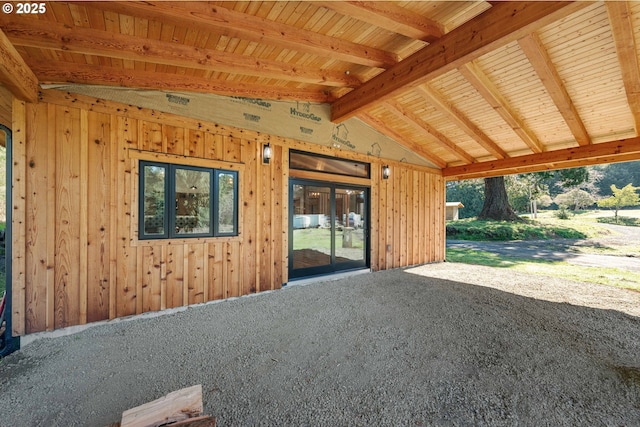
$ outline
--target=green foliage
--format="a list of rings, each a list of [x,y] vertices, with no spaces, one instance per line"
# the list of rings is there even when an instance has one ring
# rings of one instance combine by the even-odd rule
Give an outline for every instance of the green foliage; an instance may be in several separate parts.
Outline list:
[[[566,206],[561,206],[555,213],[556,218],[563,220],[567,220],[570,218],[570,214]]]
[[[557,205],[561,208],[567,209],[571,208],[574,210],[579,210],[592,205],[595,203],[595,199],[586,191],[575,188],[567,192],[557,195],[554,200]]]
[[[576,167],[578,168],[563,169],[556,171],[556,173],[561,183],[564,188],[576,187],[588,181],[590,176],[589,170],[585,167]]]
[[[613,195],[607,198],[599,200],[597,203],[599,207],[608,208],[613,208],[615,211],[615,222],[618,223],[618,212],[621,208],[640,205],[640,197],[636,192],[639,187],[635,187],[631,184],[627,184],[626,186],[620,189],[613,185],[611,185],[611,190]]]
[[[601,217],[597,218],[597,223],[614,224],[619,224],[627,226],[640,226],[640,219],[637,218],[618,216],[618,218],[612,217]]]
[[[627,162],[596,166],[592,168],[597,171],[602,175],[600,180],[596,184],[597,188],[601,194],[606,194],[610,192],[611,185],[615,185],[621,187],[629,183],[636,187],[640,186],[640,161],[634,161],[632,162]]]
[[[447,237],[453,239],[483,241],[535,240],[558,238],[586,238],[585,234],[572,228],[563,226],[542,224],[538,222],[526,220],[522,222],[494,221],[482,221],[475,219],[464,219],[466,220],[453,221],[447,222],[446,229]]]
[[[619,209],[625,207],[640,205],[640,196],[636,192],[639,187],[635,187],[631,184],[627,184],[626,186],[620,189],[613,185],[611,185],[612,196],[598,201],[598,207],[615,208]]]

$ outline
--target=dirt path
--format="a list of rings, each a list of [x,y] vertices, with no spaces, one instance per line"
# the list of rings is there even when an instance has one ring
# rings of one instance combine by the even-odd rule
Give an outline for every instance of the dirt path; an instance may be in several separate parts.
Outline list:
[[[493,253],[508,257],[519,258],[539,259],[553,261],[562,261],[577,265],[597,267],[607,267],[618,268],[636,272],[640,272],[640,258],[633,256],[621,256],[584,253],[579,251],[586,247],[606,248],[613,246],[618,247],[633,246],[637,248],[640,243],[640,227],[631,227],[611,225],[603,225],[612,231],[612,235],[591,239],[562,239],[500,242],[491,242],[455,240],[447,240],[447,248],[454,248],[469,249]]]

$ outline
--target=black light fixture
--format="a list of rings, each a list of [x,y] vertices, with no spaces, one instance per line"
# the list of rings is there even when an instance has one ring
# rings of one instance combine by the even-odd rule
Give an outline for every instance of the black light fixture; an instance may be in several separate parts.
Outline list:
[[[388,179],[390,175],[390,168],[388,165],[384,165],[382,168],[382,175],[383,179]]]
[[[272,154],[271,148],[269,143],[263,145],[262,155],[263,157],[263,163],[265,164],[269,164]]]

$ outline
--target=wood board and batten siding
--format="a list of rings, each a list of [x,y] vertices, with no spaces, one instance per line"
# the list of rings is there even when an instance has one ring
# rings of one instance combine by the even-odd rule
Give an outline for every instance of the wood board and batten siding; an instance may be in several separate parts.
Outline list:
[[[382,165],[377,159],[263,134],[101,100],[54,91],[43,91],[39,103],[13,102],[14,163],[13,240],[13,335],[20,335],[276,289],[288,281],[288,155],[291,148],[362,159],[372,163],[371,194],[371,266],[373,271],[444,260],[444,178],[437,172],[394,163],[392,177],[383,181],[377,172]],[[138,160],[148,160],[237,170],[239,174],[239,236],[230,237],[154,240],[138,240]],[[262,144],[270,141],[274,153],[270,165],[263,165],[260,156]]]

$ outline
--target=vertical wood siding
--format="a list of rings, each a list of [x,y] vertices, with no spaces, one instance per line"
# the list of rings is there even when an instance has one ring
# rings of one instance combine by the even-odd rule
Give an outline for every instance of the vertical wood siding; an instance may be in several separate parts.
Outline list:
[[[382,270],[432,262],[441,261],[445,259],[444,187],[445,183],[442,176],[430,172],[403,167],[399,164],[392,168],[390,179],[373,178],[372,183],[372,223],[375,229],[372,233],[371,265],[373,270]]]
[[[371,196],[371,269],[378,270],[444,260],[444,180],[440,174],[396,163],[389,180],[382,180],[377,172],[383,165],[374,159],[289,140],[99,100],[45,91],[41,103],[13,102],[14,161],[13,279],[14,336],[281,288],[288,279],[288,148],[312,150],[331,155],[359,157],[372,163]],[[185,161],[212,162],[219,168],[224,161],[239,168],[240,236],[231,238],[186,239],[157,242],[137,241],[138,179],[138,156],[170,154]],[[270,165],[261,164],[261,149],[264,142],[270,142],[274,152]]]

